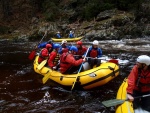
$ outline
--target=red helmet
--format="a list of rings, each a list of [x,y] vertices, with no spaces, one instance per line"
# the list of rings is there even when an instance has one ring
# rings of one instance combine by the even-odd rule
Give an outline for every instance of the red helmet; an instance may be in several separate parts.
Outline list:
[[[47,49],[52,48],[52,45],[51,44],[47,44],[46,47]]]
[[[82,41],[77,41],[76,45],[77,44],[78,45],[82,45]]]

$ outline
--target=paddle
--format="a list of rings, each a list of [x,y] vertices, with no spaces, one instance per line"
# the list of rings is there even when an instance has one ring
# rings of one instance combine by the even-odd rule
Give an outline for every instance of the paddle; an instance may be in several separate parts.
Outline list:
[[[45,84],[49,78],[50,74],[48,74],[44,76],[42,80],[43,84]],[[60,64],[58,63],[56,67]],[[51,70],[51,72],[52,72],[52,71]]]
[[[118,64],[118,60],[116,59],[112,59],[100,58],[102,57],[99,58],[87,57],[86,58],[98,59],[103,60],[117,64]],[[81,55],[73,55],[76,57],[81,57]]]
[[[77,75],[71,89],[72,91],[74,87],[79,73],[80,73],[81,70],[83,65],[83,61],[78,71]],[[89,47],[84,57],[84,59],[85,59],[89,50]]]
[[[42,66],[43,68],[46,63],[47,63],[47,59],[45,60],[43,60],[37,67],[38,70],[41,70],[42,68]]]
[[[125,100],[119,99],[113,99],[111,100],[107,100],[102,102],[103,105],[107,107],[110,107],[122,104],[126,101],[130,100],[128,99],[123,99]],[[138,98],[150,96],[150,94],[146,94],[148,95],[144,95],[135,97],[133,98],[136,99]]]
[[[28,55],[29,60],[33,60],[35,56],[37,47],[37,44],[34,50],[30,52],[29,57]],[[44,35],[38,44],[39,45],[42,41],[46,35],[47,33],[47,32],[46,30]]]
[[[44,85],[45,84],[49,78],[50,77],[50,73],[48,73],[43,77],[42,81]],[[51,71],[52,73],[52,70]]]

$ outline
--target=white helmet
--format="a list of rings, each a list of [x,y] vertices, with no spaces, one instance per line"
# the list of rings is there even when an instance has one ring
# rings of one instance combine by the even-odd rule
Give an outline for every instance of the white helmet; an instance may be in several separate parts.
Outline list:
[[[150,65],[150,57],[146,55],[142,55],[137,58],[137,62],[146,64],[147,66]]]
[[[62,40],[62,44],[64,43],[68,43],[67,42],[66,40]]]
[[[93,45],[98,45],[100,43],[96,40],[94,40],[93,43]]]

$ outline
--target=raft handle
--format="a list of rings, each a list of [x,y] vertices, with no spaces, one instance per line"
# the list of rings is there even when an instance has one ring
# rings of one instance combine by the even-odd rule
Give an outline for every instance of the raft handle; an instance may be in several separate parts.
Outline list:
[[[110,66],[108,66],[109,69],[115,71],[113,70],[115,69]]]
[[[111,76],[115,76],[114,68],[113,68],[110,66],[108,66],[109,69],[113,71],[113,75]]]
[[[63,76],[60,76],[60,81],[64,80],[63,79]]]

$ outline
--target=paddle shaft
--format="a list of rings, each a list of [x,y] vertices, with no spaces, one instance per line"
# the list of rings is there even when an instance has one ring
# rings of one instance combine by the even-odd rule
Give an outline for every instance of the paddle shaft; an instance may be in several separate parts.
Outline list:
[[[34,58],[36,53],[37,45],[36,45],[34,50],[32,51],[31,52],[28,57],[30,60],[34,60],[32,59]],[[38,44],[39,45],[42,41],[46,35],[47,34],[47,30],[44,35]]]
[[[83,64],[83,61],[79,69],[75,80],[72,86],[71,90],[73,90],[74,87],[77,79],[78,78],[78,74],[79,74],[82,68]],[[85,59],[88,53],[89,49],[89,47],[84,57],[84,59]]]
[[[104,60],[108,61],[108,59],[104,58],[95,58],[91,57],[87,57],[85,58],[97,59]],[[82,57],[82,55],[73,55],[76,57]],[[116,60],[115,58],[114,60]],[[109,60],[110,60],[110,59],[109,58]]]
[[[114,59],[110,59],[102,58],[95,58],[91,57],[87,57],[85,58],[93,59],[104,60],[105,61],[114,63],[118,65],[119,63],[118,64],[118,60]],[[75,55],[73,56],[81,57],[81,55]]]
[[[129,101],[129,99],[121,100],[123,99],[113,99],[111,100],[107,100],[102,102],[106,107],[110,107],[122,104],[126,101]],[[134,97],[134,99],[142,98],[150,96],[150,94],[146,94],[148,95],[145,95]]]
[[[40,44],[46,35],[47,33],[47,31],[46,31],[42,38],[38,44]]]
[[[45,31],[45,33],[42,38],[39,42],[35,47],[35,51],[36,50],[37,46],[42,42],[47,33],[47,31]]]
[[[141,98],[146,97],[150,96],[150,94],[146,94],[148,95],[144,95],[135,97],[133,98],[135,99],[143,97]]]
[[[80,73],[81,70],[83,65],[83,61],[79,69],[78,73]],[[89,47],[84,57],[84,59],[85,59],[88,53],[89,49]]]

